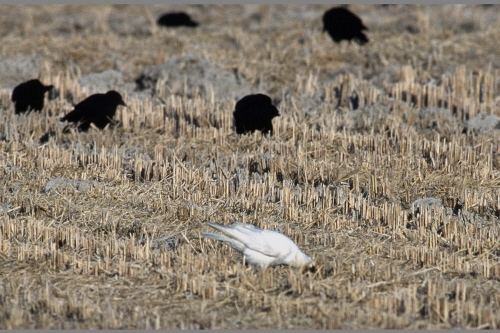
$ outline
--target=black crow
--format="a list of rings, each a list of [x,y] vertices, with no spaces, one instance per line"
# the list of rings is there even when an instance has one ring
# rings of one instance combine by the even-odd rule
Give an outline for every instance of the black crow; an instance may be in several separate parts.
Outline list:
[[[127,106],[118,92],[111,90],[104,94],[95,94],[90,96],[76,105],[73,110],[62,118],[61,121],[67,121],[75,123],[78,125],[78,129],[82,131],[87,131],[92,123],[98,128],[103,129],[106,125],[111,123],[117,108],[120,105]]]
[[[233,114],[237,134],[252,133],[256,130],[260,130],[264,134],[268,133],[273,134],[272,119],[280,115],[276,107],[272,104],[272,100],[269,96],[262,94],[256,94],[254,95],[248,95],[239,100],[236,104]]]
[[[369,41],[365,34],[361,31],[368,29],[362,23],[361,19],[347,9],[342,7],[334,7],[323,14],[323,31],[327,31],[330,36],[336,43],[340,43],[341,40],[355,41],[361,45],[365,44]]]
[[[54,87],[51,85],[45,86],[37,79],[33,79],[20,84],[14,88],[11,99],[15,104],[15,113],[18,114],[29,110],[40,111],[43,109],[44,101],[44,96],[45,92],[49,91]]]
[[[172,27],[186,26],[189,27],[197,27],[198,23],[194,21],[192,21],[189,15],[183,12],[170,12],[164,14],[160,17],[158,18],[157,23],[157,24],[161,26]]]

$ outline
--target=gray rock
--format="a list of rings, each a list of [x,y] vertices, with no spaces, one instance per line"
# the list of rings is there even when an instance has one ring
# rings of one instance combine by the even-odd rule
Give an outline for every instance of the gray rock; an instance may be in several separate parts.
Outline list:
[[[389,84],[393,84],[399,81],[401,73],[401,65],[397,62],[391,63],[381,66],[374,66],[371,80],[371,84],[379,89],[384,90],[384,85]]]
[[[12,206],[12,204],[8,203],[0,203],[0,212],[6,212],[10,211],[10,210]]]
[[[290,101],[289,108],[297,109],[297,113],[303,114],[307,117],[311,117],[318,116],[321,112],[321,107],[325,104],[324,97],[320,92],[315,94],[315,96],[310,96],[306,94],[301,94],[294,96],[290,96]]]
[[[425,198],[421,198],[416,200],[412,203],[412,210],[416,213],[414,214],[418,214],[420,213],[422,209],[427,209],[432,208],[432,209],[441,207],[445,207],[444,206],[441,199],[437,198],[429,197]]]
[[[28,80],[37,78],[39,69],[41,65],[41,61],[39,57],[18,57],[14,58],[8,58],[0,60],[0,88],[12,89],[19,84]]]
[[[155,239],[151,241],[150,247],[153,249],[157,249],[162,250],[171,251],[175,250],[180,242],[180,238],[179,237],[169,236],[163,236],[165,237],[160,237]]]
[[[428,197],[426,198],[422,198],[415,200],[412,204],[412,206],[415,208],[426,207],[441,207],[443,206],[442,201],[441,199],[432,197]]]
[[[88,75],[81,78],[79,82],[82,87],[88,87],[91,94],[98,93],[105,93],[112,89],[123,92],[125,90],[133,89],[134,84],[127,84],[124,82],[122,73],[118,71],[114,70],[107,70],[100,73],[93,73]]]
[[[179,58],[172,58],[167,63],[146,68],[136,82],[138,90],[151,89],[158,95],[163,98],[168,98],[171,94],[186,95],[190,98],[194,97],[196,93],[203,96],[210,96],[213,90],[216,99],[239,99],[252,92],[252,86],[243,78],[235,72],[225,70],[220,66],[205,59],[197,59],[191,56],[186,56]],[[160,93],[154,89],[158,81],[165,81],[164,93]]]
[[[466,127],[468,131],[473,131],[477,133],[484,133],[496,129],[500,129],[500,117],[496,115],[487,115],[483,112],[470,119],[466,122]]]
[[[459,123],[458,118],[454,117],[449,109],[434,107],[428,107],[430,108],[423,109],[420,113],[421,124],[423,128],[434,129],[443,134],[446,133],[453,133],[457,131]]]
[[[111,14],[108,20],[108,24],[110,29],[115,33],[122,36],[151,36],[152,23],[148,21],[146,17],[142,16],[136,16]]]
[[[98,33],[96,28],[97,28],[96,20],[92,20],[92,18],[86,18],[80,17],[73,15],[59,15],[51,18],[50,24],[42,25],[40,28],[40,34],[55,34],[68,35],[77,33],[85,31],[89,32]]]
[[[85,180],[69,179],[62,177],[57,177],[48,181],[45,185],[44,192],[48,192],[54,190],[70,189],[74,189],[78,191],[88,192],[99,183],[95,182],[97,181]]]

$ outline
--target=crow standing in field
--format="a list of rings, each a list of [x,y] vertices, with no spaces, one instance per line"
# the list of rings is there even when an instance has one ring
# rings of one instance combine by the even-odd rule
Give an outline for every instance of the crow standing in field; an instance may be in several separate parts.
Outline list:
[[[353,40],[362,45],[369,41],[365,34],[364,35],[363,30],[367,30],[366,26],[364,26],[360,18],[344,7],[334,7],[323,14],[323,31],[327,31],[330,36],[336,43],[340,43],[341,40],[347,40],[351,42]]]
[[[158,17],[157,24],[161,26],[172,27],[186,26],[189,27],[197,27],[198,23],[192,20],[189,15],[183,12],[171,12],[163,14],[159,19]]]
[[[246,262],[260,267],[264,269],[270,266],[287,265],[294,267],[313,269],[314,265],[312,258],[300,250],[298,246],[288,237],[276,231],[260,229],[252,225],[239,222],[235,222],[231,226],[227,226],[215,223],[207,222],[207,225],[223,233],[222,234],[212,233],[202,233],[203,237],[225,242],[229,246],[242,253],[245,257]]]
[[[11,99],[15,104],[15,113],[17,114],[25,112],[29,110],[37,111],[41,111],[43,109],[44,101],[44,94],[49,91],[54,87],[51,85],[46,86],[37,79],[33,79],[20,84],[14,88]]]
[[[109,124],[111,123],[117,108],[120,105],[127,106],[120,95],[121,94],[113,90],[111,90],[104,94],[95,94],[90,96],[75,106],[73,110],[62,118],[59,120],[75,123],[80,131],[87,131],[92,123],[97,127],[101,129],[105,128]],[[68,126],[65,129],[66,132]]]
[[[268,133],[273,134],[272,119],[280,115],[276,107],[272,104],[272,100],[269,96],[262,94],[256,94],[254,95],[248,95],[244,97],[237,102],[233,114],[237,134],[252,133],[256,130],[260,130],[264,134]]]

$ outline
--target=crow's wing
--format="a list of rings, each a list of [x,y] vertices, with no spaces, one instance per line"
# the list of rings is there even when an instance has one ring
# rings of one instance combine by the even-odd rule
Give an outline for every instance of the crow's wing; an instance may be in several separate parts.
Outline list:
[[[62,118],[61,119],[62,121],[77,122],[83,120],[88,117],[95,113],[95,109],[99,107],[99,102],[101,101],[103,94],[95,94],[90,96],[76,105],[75,105],[73,110]]]

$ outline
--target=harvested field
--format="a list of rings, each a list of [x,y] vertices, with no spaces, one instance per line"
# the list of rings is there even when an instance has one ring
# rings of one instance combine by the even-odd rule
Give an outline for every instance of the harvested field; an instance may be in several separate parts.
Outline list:
[[[350,5],[368,28],[369,44],[336,44],[322,31],[321,18],[328,5],[191,5],[2,5],[0,31],[0,329],[448,329],[500,329],[500,121],[499,102],[500,6],[448,5]],[[260,270],[244,265],[241,255],[224,244],[200,237],[208,220],[228,225],[237,220],[284,233],[316,262],[316,272],[304,272],[284,266]],[[116,128],[65,133],[59,118],[92,93],[113,89],[121,93],[128,106],[118,108]],[[236,101],[250,92],[270,95],[282,116],[273,119],[274,136],[235,134],[232,115]],[[33,77],[56,87],[41,112],[16,115],[10,97],[14,86]],[[154,20],[168,10],[185,10],[201,25],[196,28],[160,28]],[[38,139],[50,130],[55,134],[43,145]]]

